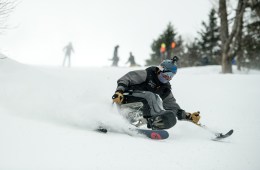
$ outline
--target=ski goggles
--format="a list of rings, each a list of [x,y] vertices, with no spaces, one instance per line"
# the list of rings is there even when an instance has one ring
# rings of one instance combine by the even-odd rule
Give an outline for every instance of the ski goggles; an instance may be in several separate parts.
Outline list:
[[[174,76],[175,74],[170,71],[163,71],[160,73],[162,77],[166,80],[170,81]]]

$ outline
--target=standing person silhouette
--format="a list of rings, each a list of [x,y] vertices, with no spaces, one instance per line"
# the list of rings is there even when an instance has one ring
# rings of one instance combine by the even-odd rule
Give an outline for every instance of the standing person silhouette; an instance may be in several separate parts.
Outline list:
[[[114,49],[114,51],[113,58],[111,60],[113,61],[112,66],[113,66],[117,67],[118,65],[119,58],[118,55],[118,51],[119,45],[116,45]]]
[[[67,66],[66,65],[66,61],[68,60],[67,65],[69,67],[71,67],[71,53],[74,52],[74,49],[71,42],[69,42],[68,45],[66,45],[63,49],[63,50],[65,53],[64,59],[63,62],[63,67]]]
[[[130,54],[130,55],[127,62],[126,61],[126,65],[128,63],[130,63],[130,67],[136,66],[137,65],[135,61],[135,59],[131,51]]]

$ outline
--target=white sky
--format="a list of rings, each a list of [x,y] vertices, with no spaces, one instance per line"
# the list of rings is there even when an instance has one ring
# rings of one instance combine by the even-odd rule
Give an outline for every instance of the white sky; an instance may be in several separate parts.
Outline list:
[[[150,47],[153,41],[165,30],[168,23],[171,22],[174,26],[176,30],[186,41],[191,40],[198,35],[197,33],[202,27],[200,22],[208,20],[208,15],[210,10],[216,2],[215,0],[117,0],[20,0],[19,4],[9,18],[9,26],[13,27],[0,36],[0,51],[10,57],[18,61],[29,64],[46,65],[62,65],[63,55],[62,48],[71,40],[75,49],[75,53],[72,57],[72,66],[99,66],[111,65],[111,61],[107,59],[112,58],[114,46],[118,44],[120,45],[119,51],[120,65],[124,66],[129,56],[129,52],[132,51],[138,63],[144,65],[144,60],[150,58],[151,49]]]

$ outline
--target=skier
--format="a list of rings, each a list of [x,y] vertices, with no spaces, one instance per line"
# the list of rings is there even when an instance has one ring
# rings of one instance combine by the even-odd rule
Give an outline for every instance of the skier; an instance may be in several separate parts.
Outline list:
[[[63,62],[63,67],[67,66],[66,65],[66,60],[68,60],[68,67],[72,66],[71,65],[71,53],[75,51],[74,50],[71,42],[69,42],[68,45],[66,45],[63,49],[63,50],[65,53],[64,59]]]
[[[136,66],[137,65],[135,61],[135,59],[131,51],[130,54],[130,55],[127,62],[124,64],[130,63],[130,67]]]
[[[114,47],[114,51],[113,58],[111,60],[113,61],[112,66],[113,66],[117,67],[118,65],[119,59],[118,55],[118,51],[119,45],[117,45]]]
[[[172,60],[163,60],[161,64],[158,67],[154,66],[149,67],[144,70],[131,71],[122,77],[117,81],[117,86],[115,94],[112,97],[112,101],[120,105],[128,103],[141,102],[143,103],[143,117],[147,122],[147,127],[154,129],[168,129],[174,126],[177,122],[176,118],[179,120],[187,120],[192,122],[198,124],[200,117],[199,112],[190,113],[186,112],[177,104],[175,99],[171,91],[171,86],[169,82],[177,72],[177,65],[178,57],[174,56]],[[162,107],[158,102],[157,103],[159,96],[162,102]]]

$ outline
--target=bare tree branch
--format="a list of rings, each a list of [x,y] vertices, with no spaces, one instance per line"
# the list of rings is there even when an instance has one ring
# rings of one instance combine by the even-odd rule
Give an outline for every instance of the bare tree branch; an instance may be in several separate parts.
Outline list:
[[[232,54],[234,50],[236,41],[239,39],[239,34],[241,31],[243,24],[243,19],[244,13],[248,3],[248,0],[238,0],[234,21],[230,35],[228,30],[229,26],[227,16],[226,0],[219,0],[219,14],[221,22],[220,32],[222,44],[222,72],[225,73],[232,73],[232,69],[231,62],[233,56]]]
[[[230,51],[230,47],[234,47],[235,41],[237,38],[239,32],[242,27],[241,27],[243,23],[243,17],[244,13],[247,3],[248,0],[239,0],[238,5],[236,11],[235,20],[233,25],[232,30],[225,44],[226,50],[225,52],[229,52],[230,55],[232,51],[231,49]],[[233,44],[232,42],[233,40]]]
[[[17,1],[14,0],[0,0],[0,34],[3,30],[8,29],[8,27],[6,23],[10,13],[13,11],[16,6],[15,2]]]

